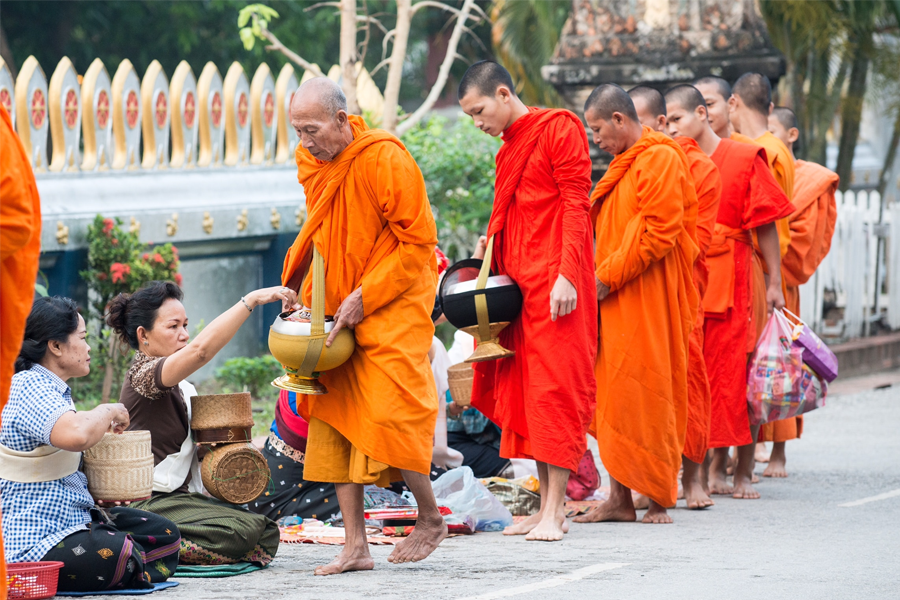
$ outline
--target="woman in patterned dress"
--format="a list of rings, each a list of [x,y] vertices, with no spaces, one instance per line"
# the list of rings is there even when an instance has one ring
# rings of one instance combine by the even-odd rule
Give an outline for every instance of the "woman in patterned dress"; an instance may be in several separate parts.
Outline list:
[[[180,536],[176,525],[163,517],[133,508],[115,507],[107,512],[98,508],[88,490],[86,477],[79,467],[81,453],[98,443],[107,431],[122,433],[129,425],[129,413],[122,404],[103,404],[89,411],[76,411],[67,379],[86,376],[90,370],[90,348],[85,339],[85,323],[72,299],[56,297],[36,299],[26,323],[24,341],[16,363],[9,400],[3,411],[0,432],[0,480],[6,560],[10,562],[57,561],[64,563],[59,576],[59,591],[87,592],[121,589],[149,588],[167,579],[177,566]]]

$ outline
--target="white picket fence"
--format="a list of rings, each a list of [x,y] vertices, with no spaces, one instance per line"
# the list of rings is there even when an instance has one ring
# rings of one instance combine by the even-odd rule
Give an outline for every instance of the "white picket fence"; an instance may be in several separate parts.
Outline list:
[[[880,197],[876,191],[859,190],[836,194],[838,217],[831,250],[813,277],[800,288],[801,317],[817,331],[846,339],[868,335],[870,323],[878,318],[874,311],[876,291],[883,287],[875,282],[878,234],[886,236],[885,247],[878,276],[880,282],[886,282],[886,293],[880,293],[878,304],[879,313],[886,308],[886,322],[893,329],[900,328],[900,243],[890,243],[900,239],[900,205],[895,204],[885,209],[881,227],[878,226]],[[826,292],[834,292],[837,306],[844,309],[843,319],[836,324],[827,325],[824,320],[823,309]]]

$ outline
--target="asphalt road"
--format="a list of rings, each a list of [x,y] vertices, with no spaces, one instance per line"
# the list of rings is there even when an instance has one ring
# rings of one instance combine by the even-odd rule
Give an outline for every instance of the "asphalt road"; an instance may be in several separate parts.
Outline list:
[[[672,525],[617,524],[574,525],[562,543],[548,544],[484,533],[446,540],[430,559],[417,564],[394,566],[386,562],[390,547],[372,547],[376,570],[323,578],[311,575],[315,566],[329,561],[338,549],[332,546],[282,545],[273,566],[265,571],[226,579],[180,579],[181,585],[152,595],[157,600],[234,600],[290,598],[341,599],[418,598],[467,600],[572,598],[685,599],[791,599],[900,598],[900,387],[833,397],[826,408],[808,415],[803,440],[788,443],[788,480],[763,480],[758,486],[761,500],[737,500],[717,496],[717,505],[703,512],[674,509]]]

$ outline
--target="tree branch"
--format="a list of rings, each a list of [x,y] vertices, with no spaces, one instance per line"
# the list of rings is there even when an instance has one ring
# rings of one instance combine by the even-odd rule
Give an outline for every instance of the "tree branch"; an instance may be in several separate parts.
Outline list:
[[[304,9],[304,12],[309,12],[316,9],[328,6],[339,8],[340,10],[341,4],[340,2],[319,2],[308,7]]]
[[[387,58],[378,63],[369,74],[371,75],[369,76],[374,76],[380,69],[387,65],[391,62],[392,58]]]
[[[441,94],[448,78],[453,63],[456,57],[458,45],[466,22],[472,9],[475,4],[474,0],[465,0],[463,7],[459,12],[457,21],[449,41],[446,55],[442,64],[436,81],[422,105],[418,107],[410,117],[397,127],[397,133],[401,135],[417,124],[434,105]],[[432,0],[424,0],[416,5],[421,5]]]
[[[281,41],[265,27],[261,27],[261,33],[271,44],[265,47],[267,51],[279,51],[290,60],[302,68],[311,72],[317,77],[321,77],[325,75],[317,65],[309,62],[283,45]]]
[[[411,6],[411,0],[396,0],[397,10],[396,26],[393,31],[394,42],[392,54],[389,60],[390,66],[388,72],[384,95],[384,106],[382,116],[382,125],[384,129],[393,133],[396,132],[399,95],[402,79],[403,64],[406,57],[407,47],[413,13]],[[384,48],[386,49],[386,40]]]

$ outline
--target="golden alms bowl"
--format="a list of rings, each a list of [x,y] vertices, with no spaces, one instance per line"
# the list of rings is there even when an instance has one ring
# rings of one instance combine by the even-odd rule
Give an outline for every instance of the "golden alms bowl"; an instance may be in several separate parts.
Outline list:
[[[350,358],[355,348],[355,337],[352,330],[345,328],[340,330],[329,348],[325,346],[325,341],[333,328],[335,321],[326,321],[324,325],[325,334],[311,335],[311,324],[284,320],[291,313],[285,312],[278,316],[270,329],[268,343],[270,352],[282,365],[287,373],[271,382],[274,387],[304,394],[327,394],[327,389],[318,380],[319,373],[339,367]]]

